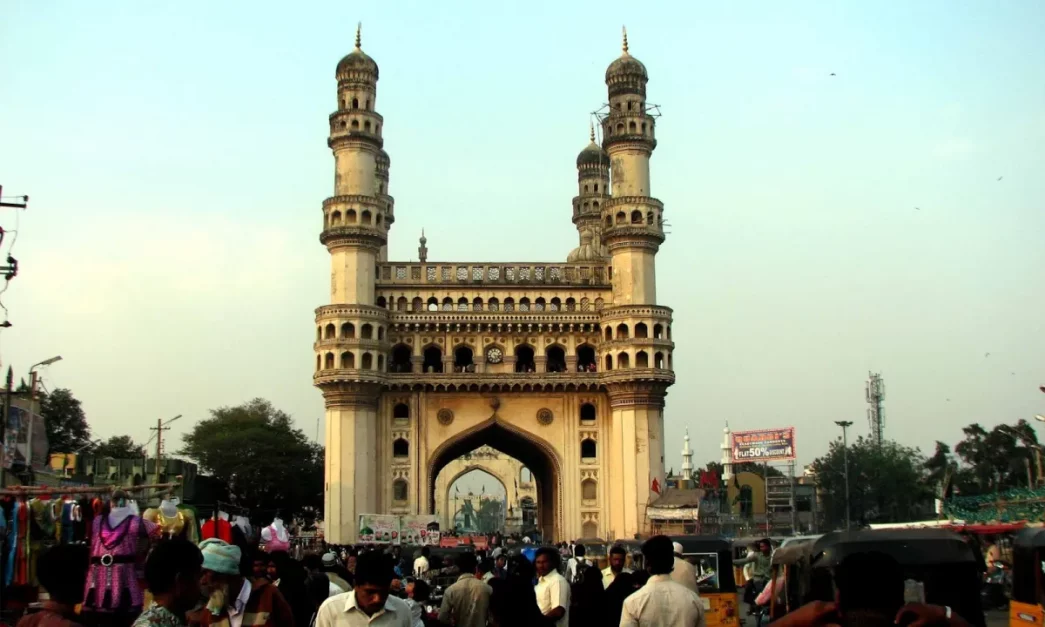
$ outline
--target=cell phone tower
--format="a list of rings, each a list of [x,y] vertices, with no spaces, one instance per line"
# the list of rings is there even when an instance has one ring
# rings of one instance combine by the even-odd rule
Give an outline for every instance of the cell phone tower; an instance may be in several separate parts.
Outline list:
[[[880,373],[869,372],[869,377],[865,387],[866,400],[868,404],[867,415],[871,436],[877,446],[881,446],[884,436],[885,421],[883,403],[885,396],[885,385]]]

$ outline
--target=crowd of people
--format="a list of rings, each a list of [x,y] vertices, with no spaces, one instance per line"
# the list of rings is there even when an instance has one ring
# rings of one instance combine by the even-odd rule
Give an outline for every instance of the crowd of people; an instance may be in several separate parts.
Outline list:
[[[654,536],[641,545],[643,572],[627,569],[627,551],[619,545],[610,548],[607,567],[601,569],[587,557],[584,545],[536,546],[532,560],[525,550],[513,555],[502,549],[463,551],[440,563],[427,546],[408,556],[399,548],[337,547],[296,560],[283,551],[259,552],[212,538],[198,544],[180,538],[161,541],[152,548],[145,562],[144,577],[151,600],[131,624],[135,627],[259,626],[264,627],[534,627],[612,626],[631,627],[705,627],[706,620],[692,565],[681,557],[681,547],[665,536]],[[860,557],[837,573],[838,602],[810,604],[780,619],[781,627],[832,625],[884,627],[896,621],[920,627],[967,627],[966,623],[947,609],[930,606],[903,606],[903,580],[895,563],[873,555]],[[78,614],[90,560],[84,545],[59,545],[43,553],[38,561],[39,580],[49,597],[36,611],[22,618],[17,627],[69,627],[117,624],[98,616]],[[770,551],[762,543],[748,559],[753,574],[761,574]],[[453,581],[437,597],[434,580]]]

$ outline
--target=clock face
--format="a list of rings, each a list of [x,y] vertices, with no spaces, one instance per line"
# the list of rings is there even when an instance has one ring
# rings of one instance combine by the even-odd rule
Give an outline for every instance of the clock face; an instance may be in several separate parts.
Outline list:
[[[497,347],[492,347],[487,350],[486,357],[487,362],[495,364],[501,363],[503,357],[503,353],[501,349]]]

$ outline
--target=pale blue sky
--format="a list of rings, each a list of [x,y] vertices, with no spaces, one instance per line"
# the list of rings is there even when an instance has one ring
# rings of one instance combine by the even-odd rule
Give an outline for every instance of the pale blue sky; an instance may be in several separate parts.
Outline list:
[[[321,395],[311,385],[313,309],[328,299],[329,258],[317,238],[333,176],[326,117],[335,105],[334,65],[351,48],[356,21],[364,21],[363,47],[382,66],[377,109],[383,115],[397,220],[390,236],[391,258],[412,259],[423,226],[433,260],[562,260],[578,240],[570,220],[577,152],[587,143],[588,114],[607,99],[602,73],[619,52],[620,25],[628,25],[632,53],[650,70],[649,101],[663,105],[652,169],[652,193],[663,201],[673,230],[658,256],[660,302],[675,308],[676,376],[667,404],[667,464],[678,468],[682,430],[689,425],[698,464],[717,457],[722,426],[753,428],[795,425],[803,464],[824,451],[839,418],[855,420],[854,435],[866,432],[862,385],[870,368],[885,373],[888,435],[927,449],[937,437],[954,443],[967,422],[998,423],[1045,412],[1045,322],[1045,44],[1045,4],[1036,1],[717,3],[558,2],[496,3],[33,2],[7,1],[0,8],[0,177],[6,193],[31,194],[15,251],[23,270],[3,297],[15,326],[0,334],[0,358],[20,371],[55,353],[66,358],[46,372],[48,386],[69,386],[82,398],[96,434],[147,438],[151,421],[181,413],[176,437],[211,408],[263,395],[290,413],[311,436],[322,413]],[[14,210],[2,211],[0,225],[14,228]]]

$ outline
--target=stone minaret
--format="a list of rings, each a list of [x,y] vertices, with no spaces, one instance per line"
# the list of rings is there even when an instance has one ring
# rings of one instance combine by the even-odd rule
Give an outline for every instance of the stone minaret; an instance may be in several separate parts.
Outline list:
[[[387,478],[377,475],[377,409],[379,392],[384,381],[388,311],[374,305],[377,262],[385,259],[388,227],[393,223],[392,199],[387,193],[389,159],[382,147],[382,117],[375,112],[378,65],[361,50],[360,33],[357,29],[355,49],[338,63],[336,70],[338,107],[329,117],[330,131],[328,145],[333,152],[335,165],[334,195],[323,202],[323,229],[320,239],[331,255],[331,304],[317,309],[316,372],[313,383],[323,391],[326,409],[326,518],[329,522],[327,540],[341,544],[353,540],[358,513],[377,512],[378,494]]]
[[[578,156],[576,162],[578,173],[578,195],[573,200],[573,222],[577,227],[580,238],[580,246],[569,253],[567,261],[592,261],[609,256],[602,242],[602,225],[601,210],[609,196],[609,176],[610,166],[609,155],[596,143],[594,127],[590,128],[590,143]]]
[[[685,433],[682,454],[682,462],[681,473],[683,480],[679,487],[690,488],[694,487],[692,459],[693,454],[690,445],[690,439],[687,426]]]
[[[663,410],[667,387],[675,381],[669,357],[673,346],[670,336],[671,309],[656,305],[655,255],[665,238],[661,225],[662,203],[650,196],[649,158],[656,144],[654,137],[654,118],[647,113],[646,100],[647,73],[643,64],[630,55],[625,32],[622,56],[610,64],[605,75],[609,98],[609,112],[602,121],[603,147],[610,157],[611,197],[601,203],[602,242],[610,254],[613,304],[603,309],[600,317],[606,341],[600,346],[605,382],[612,413],[612,454],[610,460],[610,479],[623,487],[621,503],[613,506],[610,529],[649,532],[646,507],[656,495],[653,486],[665,486]]]
[[[722,453],[722,457],[721,462],[723,466],[723,472],[722,479],[724,484],[733,478],[732,467],[731,432],[727,424],[724,428],[724,433],[723,442],[720,446]]]

